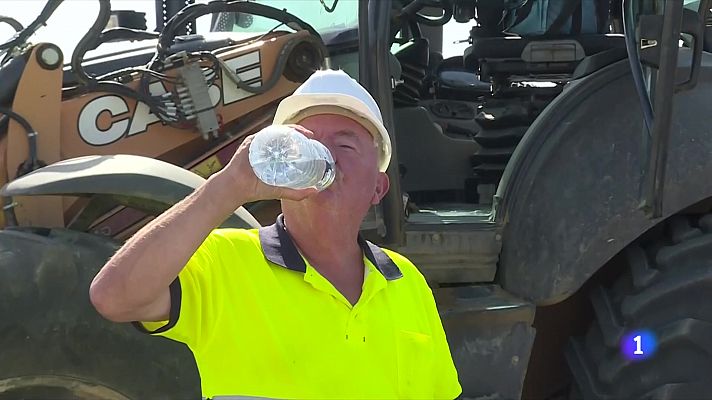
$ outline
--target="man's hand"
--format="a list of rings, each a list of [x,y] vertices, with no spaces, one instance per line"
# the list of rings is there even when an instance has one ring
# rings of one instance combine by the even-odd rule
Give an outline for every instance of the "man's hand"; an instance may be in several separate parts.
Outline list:
[[[255,135],[250,135],[243,141],[230,161],[222,170],[217,173],[227,178],[222,182],[227,182],[229,197],[233,202],[242,204],[260,200],[283,199],[295,200],[296,201],[302,200],[318,192],[317,188],[310,188],[298,190],[268,185],[259,179],[255,174],[249,161],[249,147]],[[288,125],[310,138],[313,138],[314,133],[299,125]]]

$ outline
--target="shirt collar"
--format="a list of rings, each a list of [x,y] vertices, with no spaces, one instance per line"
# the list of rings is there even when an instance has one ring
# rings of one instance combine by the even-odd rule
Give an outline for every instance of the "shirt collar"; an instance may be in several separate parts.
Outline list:
[[[289,234],[285,228],[284,223],[284,217],[282,213],[277,217],[276,224],[265,227],[261,227],[259,230],[260,243],[265,256],[270,262],[292,270],[304,273],[306,270],[306,264]],[[359,234],[358,242],[365,256],[378,270],[388,280],[394,280],[403,277],[402,273],[398,267],[386,253],[380,248],[374,244],[364,239]]]

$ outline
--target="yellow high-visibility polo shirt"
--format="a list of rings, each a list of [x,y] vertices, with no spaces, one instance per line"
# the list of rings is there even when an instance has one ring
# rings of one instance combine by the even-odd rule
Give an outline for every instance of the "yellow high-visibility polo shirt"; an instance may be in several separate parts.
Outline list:
[[[169,321],[135,323],[140,330],[186,343],[193,352],[200,373],[203,397],[237,395],[275,398],[368,399],[413,398],[456,398],[461,389],[432,293],[422,275],[405,257],[362,240],[360,244],[364,252],[365,276],[360,299],[354,306],[302,257],[285,229],[281,215],[276,224],[256,230],[216,229],[206,239],[171,286],[171,309]]]

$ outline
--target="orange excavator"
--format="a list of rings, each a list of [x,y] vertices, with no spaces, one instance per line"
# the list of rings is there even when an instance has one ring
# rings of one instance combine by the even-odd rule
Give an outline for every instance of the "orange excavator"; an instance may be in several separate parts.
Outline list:
[[[166,22],[161,34],[125,27],[105,29],[111,18],[121,14],[112,13],[109,2],[103,0],[95,23],[67,61],[57,45],[50,43],[31,44],[26,41],[38,26],[43,25],[62,2],[50,1],[36,20],[26,28],[17,25],[19,35],[1,47],[6,56],[0,71],[0,179],[5,197],[1,251],[12,259],[3,270],[3,317],[22,309],[43,309],[39,331],[17,322],[30,316],[26,314],[1,329],[4,353],[0,377],[0,393],[16,396],[63,397],[63,389],[75,396],[110,398],[114,395],[95,390],[71,369],[70,359],[43,357],[23,366],[23,346],[42,348],[35,339],[60,352],[59,343],[69,339],[89,353],[111,342],[137,339],[122,329],[108,329],[100,341],[85,341],[58,327],[89,323],[72,319],[87,317],[85,288],[99,261],[110,255],[112,249],[146,222],[197,187],[208,176],[226,164],[243,138],[269,124],[277,101],[289,94],[314,71],[324,66],[326,48],[319,33],[305,21],[285,11],[258,3],[230,2],[191,5]],[[277,28],[254,34],[223,32],[175,36],[188,22],[203,14],[239,15],[265,19]],[[241,206],[223,225],[257,228],[260,212],[272,219],[278,210],[273,203],[248,211]],[[132,49],[88,59],[84,55],[106,42],[137,40]],[[195,381],[159,392],[171,398],[182,398],[196,391]],[[61,305],[55,314],[49,304],[59,302],[78,313],[59,323],[69,310]],[[66,269],[42,270],[43,262],[58,266],[66,261],[73,265]],[[193,361],[179,350],[175,356],[188,366]],[[98,350],[96,363],[111,363]],[[79,367],[88,374],[108,368]],[[167,386],[175,385],[176,374],[167,376]],[[91,316],[92,325],[107,327]],[[30,339],[13,342],[14,336]],[[140,390],[138,398],[148,398]]]

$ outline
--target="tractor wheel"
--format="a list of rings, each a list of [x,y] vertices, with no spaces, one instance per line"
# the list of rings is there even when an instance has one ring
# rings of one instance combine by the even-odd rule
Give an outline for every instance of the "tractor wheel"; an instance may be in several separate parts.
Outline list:
[[[701,217],[675,216],[666,224],[664,237],[648,244],[634,245],[627,249],[628,270],[610,288],[596,287],[590,293],[595,319],[585,337],[572,339],[565,354],[581,396],[585,399],[696,399],[709,398],[712,373],[712,214]],[[622,338],[637,329],[650,330],[657,338],[657,349],[649,358],[632,361],[623,356],[620,345]]]
[[[169,399],[200,398],[200,382],[192,355],[186,346],[161,338],[152,338],[138,332],[129,324],[116,324],[103,319],[89,302],[89,284],[101,266],[118,249],[117,245],[97,236],[64,230],[6,230],[0,232],[0,399],[41,398],[106,399]]]

